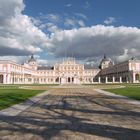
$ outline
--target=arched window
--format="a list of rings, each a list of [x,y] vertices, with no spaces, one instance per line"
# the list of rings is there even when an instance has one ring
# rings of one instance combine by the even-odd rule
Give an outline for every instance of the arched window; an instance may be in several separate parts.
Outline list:
[[[72,82],[74,82],[74,77],[72,77]]]
[[[68,82],[70,82],[71,81],[69,76],[68,78]]]
[[[3,75],[0,75],[0,83],[3,83]]]
[[[58,76],[55,80],[55,82],[59,82],[59,78]]]
[[[136,81],[140,81],[140,75],[138,74],[136,74],[135,77]]]

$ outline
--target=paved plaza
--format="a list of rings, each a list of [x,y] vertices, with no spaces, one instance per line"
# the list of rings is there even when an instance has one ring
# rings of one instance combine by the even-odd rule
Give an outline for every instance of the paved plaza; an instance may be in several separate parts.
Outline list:
[[[122,97],[110,96],[106,94],[100,93],[93,88],[83,87],[78,86],[74,88],[72,86],[65,88],[61,87],[49,89],[49,95],[47,91],[43,96],[42,99],[38,101],[17,115],[15,116],[0,115],[0,140],[108,140],[112,139],[119,140],[140,140],[140,104],[132,104],[128,102]]]

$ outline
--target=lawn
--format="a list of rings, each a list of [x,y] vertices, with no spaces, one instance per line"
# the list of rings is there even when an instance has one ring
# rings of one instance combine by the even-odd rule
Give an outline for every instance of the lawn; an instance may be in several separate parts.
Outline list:
[[[0,86],[0,110],[4,109],[5,108],[9,107],[15,104],[17,104],[23,102],[28,99],[44,91],[42,90],[31,90],[23,89],[19,89],[18,86]]]
[[[140,86],[136,85],[130,85],[128,86],[124,87],[126,88],[111,89],[105,89],[103,90],[108,91],[116,94],[125,96],[138,100],[140,100]]]

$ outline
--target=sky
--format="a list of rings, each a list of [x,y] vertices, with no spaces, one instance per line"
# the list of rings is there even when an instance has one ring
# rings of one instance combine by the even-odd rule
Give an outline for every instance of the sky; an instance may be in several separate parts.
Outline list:
[[[86,63],[96,65],[98,65],[104,54],[113,59],[117,63],[129,59],[133,57],[140,59],[140,15],[139,17],[140,10],[139,6],[140,2],[139,0],[33,0],[0,0],[0,60],[7,59],[15,61],[18,63],[23,63],[33,53],[39,64],[44,65],[51,65],[56,62],[61,60],[66,57],[74,57],[78,61],[82,63]]]

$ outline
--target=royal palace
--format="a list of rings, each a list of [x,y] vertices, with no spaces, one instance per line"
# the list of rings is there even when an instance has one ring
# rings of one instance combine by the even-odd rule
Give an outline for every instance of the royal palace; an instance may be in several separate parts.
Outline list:
[[[60,63],[57,63],[53,66],[39,66],[33,55],[32,55],[30,59],[25,63],[22,65],[16,63],[12,61],[2,60],[0,62],[0,84],[84,84],[105,83],[139,83],[140,81],[140,60],[133,58],[124,62],[116,64],[110,59],[105,56],[104,57],[101,61],[99,67],[100,68],[94,68],[94,67],[90,65],[79,64],[74,60],[76,59],[67,59]]]

